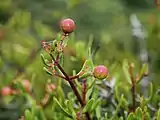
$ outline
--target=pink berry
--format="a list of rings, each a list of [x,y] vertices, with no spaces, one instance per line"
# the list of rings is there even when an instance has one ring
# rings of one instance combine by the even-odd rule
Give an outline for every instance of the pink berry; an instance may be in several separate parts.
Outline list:
[[[51,83],[52,84],[47,84],[46,86],[46,90],[48,93],[52,93],[56,88],[56,86],[55,85]]]
[[[60,27],[62,31],[66,34],[68,34],[74,31],[75,27],[75,24],[73,20],[69,18],[65,19],[60,22]]]
[[[31,88],[31,84],[29,80],[23,80],[21,83],[23,87],[24,87],[27,92],[30,92]]]
[[[93,74],[95,78],[102,80],[106,78],[108,74],[108,70],[105,66],[101,65],[99,65],[95,67],[93,71]]]
[[[12,94],[12,89],[8,86],[4,87],[1,89],[1,95],[3,96],[7,96]]]

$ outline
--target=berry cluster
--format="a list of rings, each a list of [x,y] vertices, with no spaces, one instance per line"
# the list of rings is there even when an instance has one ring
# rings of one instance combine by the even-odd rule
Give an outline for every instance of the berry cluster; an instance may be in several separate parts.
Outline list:
[[[1,89],[1,95],[3,96],[7,96],[17,94],[21,93],[20,92],[19,90],[12,87],[12,85],[10,86],[6,86]],[[31,85],[30,81],[28,80],[24,80],[20,82],[20,83],[26,92],[30,93],[32,88]]]
[[[65,38],[69,36],[75,29],[75,23],[72,19],[68,18],[66,19],[61,20],[60,24],[60,28],[63,34],[62,35],[60,40],[54,40],[53,43],[49,44],[46,42],[45,41],[41,42],[44,49],[49,55],[50,56],[52,60],[46,60],[42,53],[41,56],[41,57],[44,64],[45,65],[44,69],[48,74],[52,76],[56,76],[65,80],[69,83],[75,95],[83,108],[86,104],[86,95],[88,87],[87,81],[87,77],[90,76],[95,78],[95,80],[97,79],[101,80],[105,79],[108,75],[108,70],[104,65],[100,65],[96,66],[95,67],[92,71],[90,68],[91,68],[89,64],[86,62],[84,62],[84,64],[81,70],[78,74],[71,76],[67,74],[63,67],[62,67],[60,62],[63,55],[63,51],[65,46],[67,46],[67,41],[65,41]],[[82,97],[81,95],[74,81],[74,80],[78,78],[83,79],[82,88]],[[47,86],[47,90],[50,94],[55,87],[51,85],[49,86]],[[85,113],[88,120],[91,120],[91,118],[88,112]],[[88,75],[84,78],[81,76],[85,76],[86,74]],[[43,101],[47,102],[46,99]],[[45,97],[48,98],[48,96]],[[89,63],[89,60],[88,61]],[[78,113],[77,114],[78,116]]]

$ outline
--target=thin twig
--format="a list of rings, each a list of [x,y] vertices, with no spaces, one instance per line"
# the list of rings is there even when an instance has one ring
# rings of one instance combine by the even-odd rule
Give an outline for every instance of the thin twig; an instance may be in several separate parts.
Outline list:
[[[76,79],[80,77],[79,73],[78,75],[72,76],[71,75],[70,80]]]
[[[87,86],[86,79],[83,79],[83,95],[82,93],[83,97],[83,101],[86,105],[86,98]]]
[[[130,63],[129,65],[129,71],[132,84],[132,89],[131,87],[132,93],[132,99],[133,107],[133,111],[135,111],[136,107],[136,82],[134,78],[133,71],[133,67]]]
[[[52,59],[55,63],[55,64],[59,69],[65,77],[67,81],[68,81],[73,91],[81,105],[83,108],[85,105],[85,104],[80,95],[73,81],[71,80],[70,79],[69,75],[66,73],[59,63],[57,63],[57,62],[52,54],[51,53],[49,54]],[[88,120],[92,120],[89,113],[87,112],[85,113]]]
[[[52,74],[63,79],[67,80],[65,77],[60,75],[56,73]]]

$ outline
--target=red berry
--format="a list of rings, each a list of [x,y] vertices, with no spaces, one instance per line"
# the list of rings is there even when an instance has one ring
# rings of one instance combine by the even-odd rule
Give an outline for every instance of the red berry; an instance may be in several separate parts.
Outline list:
[[[75,27],[75,24],[73,20],[69,18],[65,19],[60,22],[60,27],[62,31],[66,34],[68,34],[74,31]]]
[[[102,80],[106,78],[108,74],[108,70],[105,66],[101,65],[99,65],[95,67],[93,71],[93,74],[95,78]]]
[[[24,87],[27,92],[30,92],[31,88],[31,84],[29,80],[23,80],[21,83],[23,87]]]
[[[8,86],[4,87],[1,89],[1,95],[3,96],[7,96],[12,94],[12,89]]]

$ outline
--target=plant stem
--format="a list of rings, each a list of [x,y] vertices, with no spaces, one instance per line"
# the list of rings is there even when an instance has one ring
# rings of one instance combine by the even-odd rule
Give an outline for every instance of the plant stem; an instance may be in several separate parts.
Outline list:
[[[54,73],[52,74],[54,75],[61,78],[66,80],[66,78],[58,74]]]
[[[72,76],[71,75],[70,80],[76,79],[80,77],[79,74],[78,75]]]
[[[71,80],[70,79],[69,75],[66,73],[59,63],[58,64],[54,57],[51,53],[49,54],[54,62],[56,62],[55,65],[56,63],[56,65],[62,73],[66,78],[66,79],[69,83],[73,91],[81,105],[83,108],[85,105],[85,104],[80,95],[73,81]],[[89,113],[87,112],[85,113],[88,120],[92,120]]]
[[[130,63],[129,67],[129,71],[131,79],[132,85],[131,92],[132,90],[132,100],[133,108],[133,112],[135,112],[136,106],[136,99],[135,101],[136,97],[136,82],[134,78],[133,71],[133,67]]]
[[[86,79],[83,79],[83,95],[82,93],[83,97],[82,96],[83,100],[83,101],[86,105],[86,98],[87,86]]]

